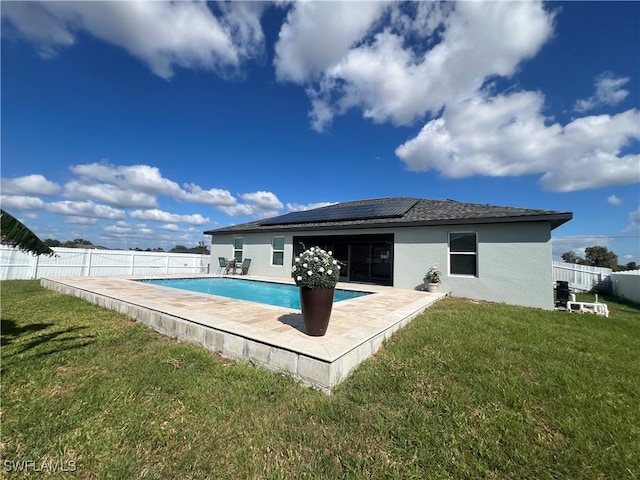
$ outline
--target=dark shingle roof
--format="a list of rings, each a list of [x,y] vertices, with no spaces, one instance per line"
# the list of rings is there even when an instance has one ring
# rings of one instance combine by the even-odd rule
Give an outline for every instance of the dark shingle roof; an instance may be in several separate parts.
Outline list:
[[[553,229],[572,219],[572,213],[555,211],[457,202],[453,200],[432,200],[403,197],[395,197],[345,202],[315,209],[325,214],[328,209],[335,209],[413,200],[417,202],[404,215],[396,217],[370,218],[278,224],[278,217],[266,219],[205,231],[204,234],[237,233],[294,230],[331,230],[380,227],[402,227],[430,225],[451,225],[476,223],[499,223],[548,221]],[[268,220],[268,225],[262,224]]]

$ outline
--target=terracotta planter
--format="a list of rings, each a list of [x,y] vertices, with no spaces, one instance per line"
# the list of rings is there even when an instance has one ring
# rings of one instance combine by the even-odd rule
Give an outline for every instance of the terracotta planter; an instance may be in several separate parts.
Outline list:
[[[303,319],[307,335],[314,336],[322,336],[326,333],[332,309],[334,294],[334,288],[329,288],[311,289],[303,287],[300,290],[300,301]]]

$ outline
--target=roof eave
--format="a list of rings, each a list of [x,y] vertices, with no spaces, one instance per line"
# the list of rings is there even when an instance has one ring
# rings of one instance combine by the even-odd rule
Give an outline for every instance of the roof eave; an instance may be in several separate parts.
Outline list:
[[[289,225],[271,225],[267,227],[259,226],[247,228],[241,228],[225,227],[221,229],[204,231],[205,235],[244,233],[256,233],[268,231],[290,231],[300,230],[313,231],[382,228],[398,228],[422,226],[433,226],[475,224],[487,224],[533,222],[550,222],[552,230],[571,220],[574,215],[570,212],[559,212],[551,214],[493,217],[428,220],[386,222],[347,224],[339,224],[333,223],[310,225],[297,224]]]

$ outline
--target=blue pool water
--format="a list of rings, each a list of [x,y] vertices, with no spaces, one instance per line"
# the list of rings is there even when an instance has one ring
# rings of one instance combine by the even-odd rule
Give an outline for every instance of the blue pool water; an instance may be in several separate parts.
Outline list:
[[[299,288],[294,285],[271,282],[244,279],[222,278],[211,278],[159,279],[138,280],[150,284],[181,289],[190,291],[215,295],[295,309],[300,309]],[[370,294],[369,292],[335,289],[334,303]]]

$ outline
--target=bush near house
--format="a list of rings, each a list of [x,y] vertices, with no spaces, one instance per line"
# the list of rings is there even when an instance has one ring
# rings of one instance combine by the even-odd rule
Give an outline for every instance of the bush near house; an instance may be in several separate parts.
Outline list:
[[[29,478],[34,472],[17,470],[18,461],[62,467],[72,471],[58,471],[54,478],[420,478],[609,479],[636,478],[640,469],[640,384],[640,362],[640,309],[607,299],[612,316],[605,318],[453,299],[442,300],[399,332],[329,396],[300,386],[290,378],[246,364],[231,362],[201,348],[161,336],[112,311],[41,288],[37,281],[6,281],[2,283],[2,467],[6,478]]]

